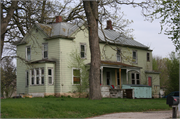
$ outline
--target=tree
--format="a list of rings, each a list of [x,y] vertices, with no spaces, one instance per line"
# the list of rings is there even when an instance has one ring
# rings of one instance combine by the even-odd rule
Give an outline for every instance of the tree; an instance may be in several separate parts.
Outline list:
[[[167,64],[168,58],[164,58],[160,57],[156,56],[158,57],[153,57],[152,63],[153,67],[153,71],[160,72],[160,87],[168,88],[167,87],[168,75],[168,71]]]
[[[178,91],[179,89],[179,60],[175,53],[176,52],[172,52],[170,55],[170,58],[167,62],[168,76],[169,80],[168,78],[168,83],[166,84],[168,84],[166,93],[168,94],[169,93],[173,91]]]
[[[99,79],[100,73],[100,59],[101,61],[100,54],[99,42],[98,33],[98,3],[95,1],[83,1],[83,3],[87,19],[88,24],[89,36],[90,51],[91,55],[90,73],[89,74],[89,83],[90,87],[89,94],[89,98],[93,100],[96,99],[101,99],[100,81],[100,77]]]
[[[178,40],[180,37],[180,11],[179,13],[180,7],[180,1],[178,0],[158,0],[153,4],[155,5],[153,10],[150,10],[150,13],[145,15],[145,16],[151,20],[153,20],[153,18],[162,20],[161,21],[160,23],[161,25],[161,33],[164,29],[165,33],[163,34],[170,36],[167,38],[170,38],[174,44],[176,48],[176,50],[179,50],[180,48],[180,41]]]
[[[9,57],[4,58],[1,62],[1,94],[4,94],[5,93],[6,98],[12,97],[11,96],[15,90],[16,88],[16,70],[15,66],[12,61],[13,59]]]
[[[7,30],[8,23],[9,23],[13,15],[15,10],[17,7],[17,5],[18,1],[9,1],[11,2],[5,1],[5,5],[6,4],[5,6],[1,1],[1,45],[0,58],[2,55],[4,43],[4,40],[5,34]],[[6,10],[6,14],[5,15],[3,14]]]

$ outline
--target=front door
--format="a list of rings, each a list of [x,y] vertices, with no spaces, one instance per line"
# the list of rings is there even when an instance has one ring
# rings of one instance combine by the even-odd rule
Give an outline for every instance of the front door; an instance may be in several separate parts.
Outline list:
[[[152,77],[148,77],[148,86],[152,86]]]
[[[110,81],[111,75],[109,71],[107,72],[106,73],[106,84],[109,85],[110,85]]]

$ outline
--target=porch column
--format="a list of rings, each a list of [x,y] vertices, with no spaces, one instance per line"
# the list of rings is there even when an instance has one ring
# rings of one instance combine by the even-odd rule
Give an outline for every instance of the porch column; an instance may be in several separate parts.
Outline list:
[[[119,78],[120,88],[121,90],[121,68],[119,68]]]
[[[126,79],[128,85],[128,71],[130,70],[126,69]]]
[[[103,67],[101,67],[101,80],[100,78],[101,81],[101,85],[103,85]]]
[[[117,86],[117,69],[115,69],[115,82],[116,84],[115,85]]]

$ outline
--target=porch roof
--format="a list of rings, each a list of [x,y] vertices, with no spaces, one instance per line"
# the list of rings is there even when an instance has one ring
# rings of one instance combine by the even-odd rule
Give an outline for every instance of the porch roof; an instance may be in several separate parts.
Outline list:
[[[124,69],[129,68],[142,69],[142,67],[140,67],[132,65],[127,64],[120,62],[104,61],[101,61],[101,66],[107,67],[111,67],[124,68]]]

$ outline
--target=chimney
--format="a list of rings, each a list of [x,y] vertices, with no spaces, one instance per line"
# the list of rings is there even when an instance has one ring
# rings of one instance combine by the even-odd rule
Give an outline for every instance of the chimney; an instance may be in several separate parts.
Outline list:
[[[107,27],[104,29],[108,29],[113,30],[112,25],[112,24],[111,20],[108,20],[107,23]]]
[[[62,22],[62,16],[56,16],[56,23],[58,23]]]

